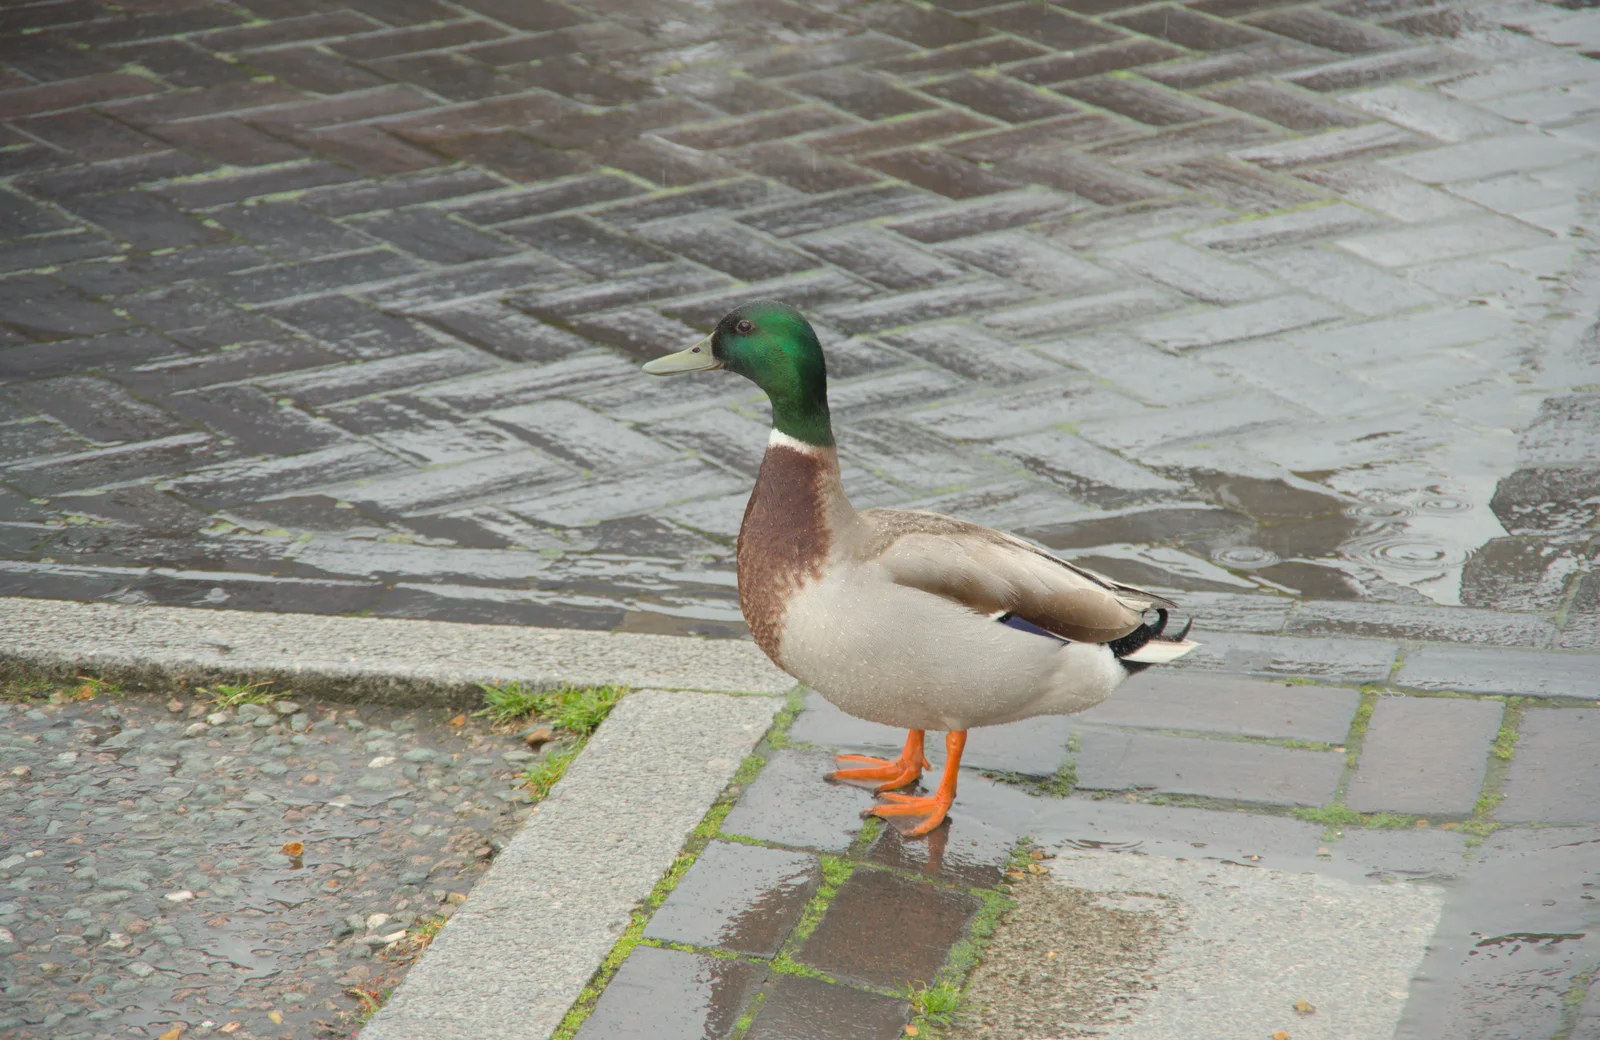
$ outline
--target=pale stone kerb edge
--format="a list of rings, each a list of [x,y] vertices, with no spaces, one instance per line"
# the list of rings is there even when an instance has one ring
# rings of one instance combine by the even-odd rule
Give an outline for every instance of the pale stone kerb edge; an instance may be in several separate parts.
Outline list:
[[[514,680],[543,685],[576,684],[769,693],[787,692],[795,684],[748,641],[398,619],[250,612],[0,597],[0,672],[65,678],[86,670],[127,683],[187,693],[195,684],[225,679],[272,680],[304,697],[410,705],[477,703],[478,683]]]
[[[383,1009],[362,1032],[363,1040],[547,1040],[629,924],[630,915],[671,867],[682,846],[785,704],[778,697],[737,697],[690,692],[639,691],[621,701],[553,792],[532,814]]]

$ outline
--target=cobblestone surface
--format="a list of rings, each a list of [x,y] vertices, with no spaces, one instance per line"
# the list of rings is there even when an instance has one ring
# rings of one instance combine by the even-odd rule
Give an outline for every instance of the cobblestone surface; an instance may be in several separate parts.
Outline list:
[[[872,2],[603,5],[436,0],[389,4],[327,0],[56,0],[9,4],[0,24],[0,594],[738,635],[729,545],[758,452],[763,402],[736,380],[648,383],[636,363],[698,335],[735,301],[780,295],[814,315],[830,352],[849,490],[861,504],[926,505],[1021,528],[1118,576],[1179,590],[1253,597],[1236,611],[1200,612],[1213,632],[1304,597],[1285,630],[1592,649],[1592,612],[1572,606],[1594,554],[1595,357],[1581,228],[1591,221],[1600,75],[1587,11],[1537,3],[1080,3]],[[1429,612],[1433,603],[1513,612],[1494,616]]]
[[[0,810],[6,836],[0,859],[0,922],[5,984],[0,1033],[21,1040],[162,1034],[181,1024],[187,1034],[274,1037],[348,1036],[355,1025],[349,987],[379,994],[395,984],[416,951],[416,939],[396,939],[453,912],[497,847],[526,814],[527,792],[512,787],[511,775],[529,754],[513,736],[490,736],[476,721],[452,727],[441,714],[289,703],[216,712],[200,701],[162,703],[103,694],[90,701],[0,703]],[[300,856],[283,853],[289,842],[301,842]]]

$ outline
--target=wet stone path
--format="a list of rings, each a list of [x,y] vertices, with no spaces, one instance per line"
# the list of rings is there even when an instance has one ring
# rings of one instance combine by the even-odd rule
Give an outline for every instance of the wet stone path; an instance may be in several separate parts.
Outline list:
[[[1269,682],[1158,671],[1129,682],[1114,700],[1079,717],[1036,720],[973,731],[949,824],[915,840],[860,814],[874,802],[868,790],[827,780],[836,751],[892,756],[904,733],[851,718],[810,693],[795,721],[759,749],[765,764],[718,823],[715,836],[623,950],[627,955],[575,1035],[580,1039],[893,1040],[908,1035],[957,1040],[1092,1036],[1136,1023],[1161,989],[1179,982],[1170,963],[1155,974],[1169,918],[1192,894],[1170,892],[1171,875],[1116,898],[1044,882],[1056,858],[1086,852],[1134,861],[1196,864],[1213,890],[1238,890],[1242,875],[1331,878],[1355,888],[1415,888],[1317,938],[1292,908],[1235,903],[1228,912],[1250,922],[1208,934],[1216,978],[1193,978],[1192,1010],[1228,1002],[1247,952],[1272,948],[1259,968],[1274,976],[1307,967],[1322,1020],[1301,1023],[1288,996],[1273,1005],[1289,1035],[1340,1036],[1327,1020],[1356,1021],[1377,1000],[1387,1039],[1574,1040],[1600,1035],[1600,991],[1591,980],[1600,952],[1600,759],[1581,750],[1600,738],[1600,701],[1439,696],[1321,682]],[[1406,924],[1383,913],[1441,897],[1438,927],[1429,916],[1381,986],[1364,976],[1363,953]],[[955,1012],[928,1003],[929,990],[962,998]]]
[[[404,711],[281,701],[220,711],[194,698],[163,702],[102,694],[84,702],[0,702],[0,949],[4,956],[0,1035],[26,1040],[156,1036],[182,1025],[184,1036],[295,1038],[349,1036],[365,1001],[347,989],[378,996],[396,983],[428,933],[455,911],[498,847],[526,815],[528,796],[511,779],[529,754],[513,736],[490,735],[478,719],[453,727],[441,711]]]
[[[1473,641],[1511,647],[1595,648],[1596,357],[1591,253],[1600,73],[1590,11],[1574,2],[1105,0],[560,3],[498,0],[47,0],[9,3],[0,15],[0,594],[738,636],[731,544],[765,436],[765,400],[732,376],[649,381],[638,363],[700,337],[730,306],[756,297],[786,298],[813,316],[828,351],[847,490],[859,505],[922,506],[1016,529],[1126,581],[1252,601],[1202,615],[1205,629],[1249,632],[1293,598],[1339,606],[1301,619],[1313,631],[1424,623],[1435,605],[1511,611],[1514,620],[1472,629]]]

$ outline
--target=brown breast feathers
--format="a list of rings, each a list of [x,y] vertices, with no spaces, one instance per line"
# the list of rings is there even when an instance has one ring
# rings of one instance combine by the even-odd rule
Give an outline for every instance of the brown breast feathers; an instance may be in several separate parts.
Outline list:
[[[824,505],[825,487],[832,471],[832,460],[824,454],[801,451],[782,445],[768,447],[754,490],[748,502],[738,542],[737,565],[741,609],[756,643],[782,668],[778,653],[779,634],[789,596],[820,576],[829,552],[830,532]]]

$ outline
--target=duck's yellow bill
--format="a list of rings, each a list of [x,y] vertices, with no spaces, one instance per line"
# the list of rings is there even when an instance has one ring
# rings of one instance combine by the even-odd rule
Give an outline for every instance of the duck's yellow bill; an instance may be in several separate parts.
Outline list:
[[[666,375],[722,368],[723,362],[713,355],[710,336],[685,350],[652,360],[643,366],[643,371],[648,374],[657,375]]]

